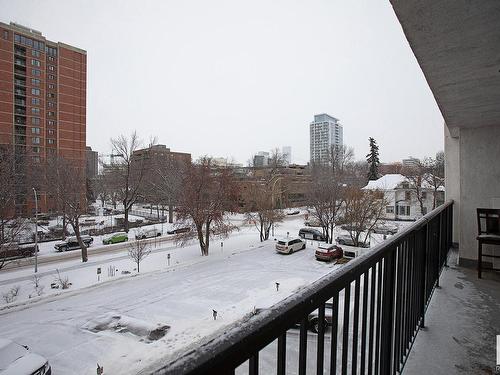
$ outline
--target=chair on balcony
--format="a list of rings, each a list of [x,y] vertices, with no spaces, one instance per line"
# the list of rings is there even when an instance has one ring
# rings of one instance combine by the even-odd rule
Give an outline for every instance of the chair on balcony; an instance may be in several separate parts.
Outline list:
[[[477,238],[478,242],[478,261],[477,266],[478,274],[478,278],[481,278],[482,270],[491,270],[500,271],[499,269],[493,267],[483,268],[482,263],[482,257],[495,258],[500,258],[500,256],[492,255],[483,255],[482,248],[482,244],[500,245],[500,209],[493,209],[477,208],[478,235]]]

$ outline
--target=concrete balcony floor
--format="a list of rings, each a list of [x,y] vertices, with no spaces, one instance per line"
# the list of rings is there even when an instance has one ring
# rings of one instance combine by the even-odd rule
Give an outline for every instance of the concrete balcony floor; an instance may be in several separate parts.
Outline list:
[[[476,270],[456,266],[457,252],[452,250],[447,267],[443,270],[440,280],[440,287],[435,290],[426,314],[425,323],[426,327],[418,333],[414,344],[403,372],[403,375],[426,374],[495,374],[496,360],[496,335],[500,335],[500,273],[489,271],[483,271],[482,279],[478,279]]]

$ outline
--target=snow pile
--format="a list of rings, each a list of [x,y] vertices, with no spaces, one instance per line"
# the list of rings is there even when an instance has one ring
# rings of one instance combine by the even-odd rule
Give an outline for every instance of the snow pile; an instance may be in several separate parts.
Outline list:
[[[121,333],[130,333],[148,342],[160,339],[164,336],[170,328],[170,326],[158,323],[154,324],[146,321],[124,315],[114,312],[110,312],[103,315],[99,316],[83,325],[82,328],[89,331],[96,333],[104,331],[109,331]]]

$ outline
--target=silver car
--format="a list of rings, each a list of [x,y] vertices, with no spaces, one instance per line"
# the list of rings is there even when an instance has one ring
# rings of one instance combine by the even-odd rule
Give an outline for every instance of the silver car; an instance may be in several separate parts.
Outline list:
[[[51,366],[45,358],[38,354],[31,352],[27,346],[20,345],[8,339],[0,339],[0,373],[3,375],[51,375]]]

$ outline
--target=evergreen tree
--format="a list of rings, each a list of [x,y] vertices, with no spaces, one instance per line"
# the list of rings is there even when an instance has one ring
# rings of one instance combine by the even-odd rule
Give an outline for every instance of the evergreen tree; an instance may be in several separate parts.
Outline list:
[[[370,151],[366,156],[367,163],[369,164],[368,179],[371,180],[375,180],[379,178],[378,168],[380,163],[379,158],[379,149],[375,139],[371,137],[369,139],[369,143]]]

